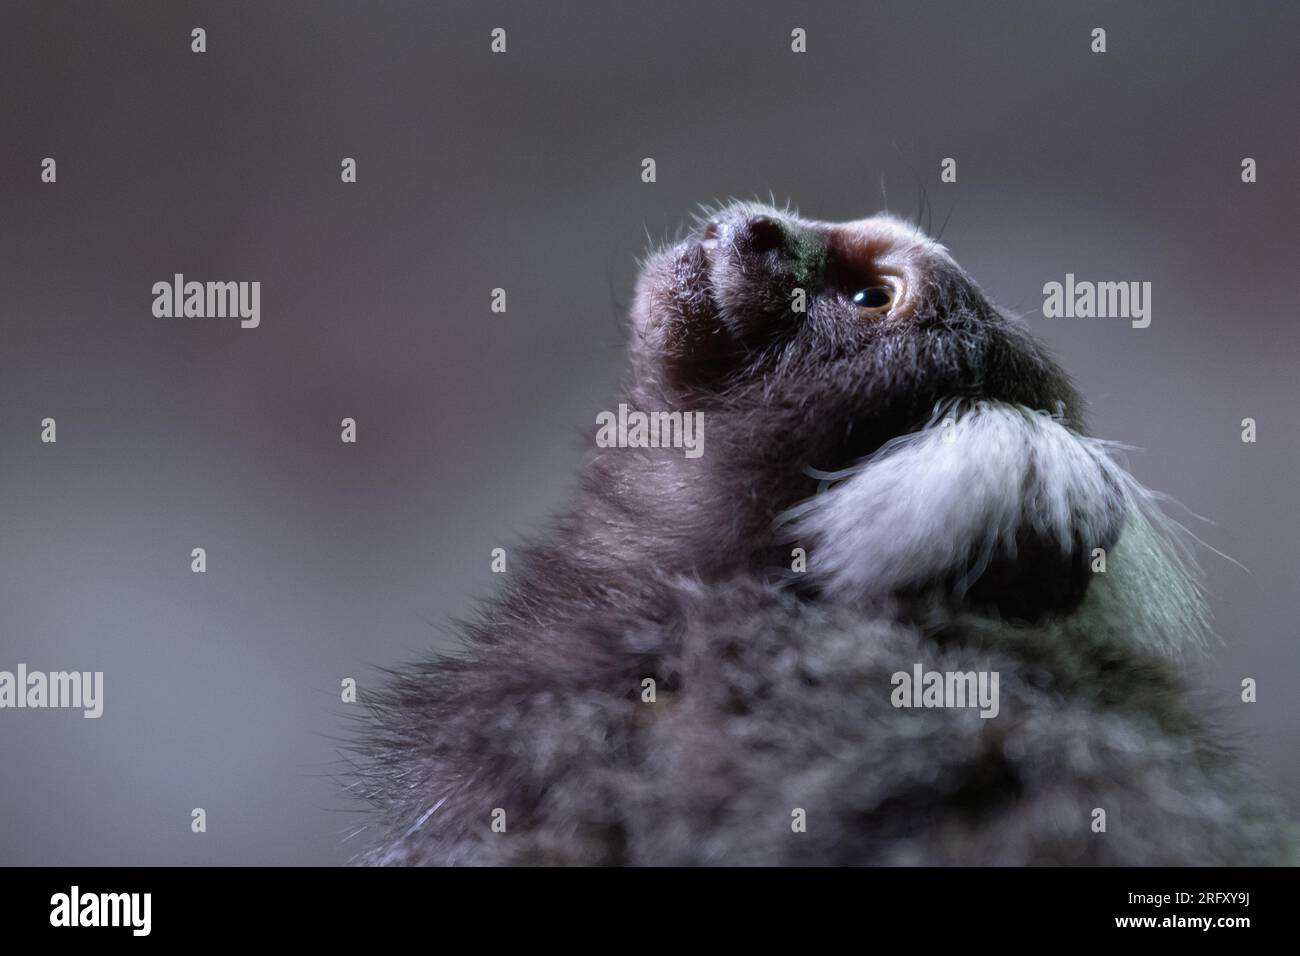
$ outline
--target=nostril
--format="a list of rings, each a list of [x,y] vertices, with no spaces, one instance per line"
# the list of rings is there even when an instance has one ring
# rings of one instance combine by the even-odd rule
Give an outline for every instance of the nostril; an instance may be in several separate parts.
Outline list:
[[[719,240],[721,233],[721,227],[717,221],[710,221],[701,234],[702,241],[708,246],[712,246]]]
[[[739,231],[738,240],[746,250],[755,253],[761,253],[781,248],[784,241],[784,229],[778,221],[766,216],[755,216],[745,221]]]

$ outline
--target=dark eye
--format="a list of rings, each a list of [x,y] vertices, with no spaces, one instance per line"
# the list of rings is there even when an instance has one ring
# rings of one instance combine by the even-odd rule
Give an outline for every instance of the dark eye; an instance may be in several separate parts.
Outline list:
[[[873,286],[856,292],[852,297],[852,301],[859,307],[876,310],[888,308],[892,304],[894,294],[893,289],[887,286]]]

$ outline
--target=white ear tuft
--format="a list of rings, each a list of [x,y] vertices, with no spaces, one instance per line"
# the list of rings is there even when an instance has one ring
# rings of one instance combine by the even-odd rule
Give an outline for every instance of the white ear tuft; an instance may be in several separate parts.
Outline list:
[[[825,477],[838,483],[786,512],[781,519],[783,537],[807,549],[809,577],[833,600],[849,602],[881,600],[903,591],[924,590],[952,580],[959,595],[975,582],[994,559],[1015,559],[1017,544],[1028,535],[1062,557],[1086,560],[1096,547],[1111,549],[1103,585],[1092,588],[1133,617],[1132,626],[1143,643],[1168,644],[1199,640],[1204,631],[1204,604],[1186,552],[1173,532],[1176,527],[1154,507],[1154,496],[1140,486],[1112,457],[1114,445],[1077,434],[1050,416],[1000,402],[958,402],[941,407],[927,427],[891,442],[850,470]],[[1087,607],[1098,605],[1092,593]]]

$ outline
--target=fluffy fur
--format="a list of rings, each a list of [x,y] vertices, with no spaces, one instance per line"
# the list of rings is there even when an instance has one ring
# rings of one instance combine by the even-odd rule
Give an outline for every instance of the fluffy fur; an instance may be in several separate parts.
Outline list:
[[[869,616],[793,597],[747,578],[717,585],[665,584],[654,616],[603,614],[543,633],[526,649],[500,647],[398,682],[406,706],[420,706],[400,732],[391,768],[405,812],[367,860],[387,864],[1183,864],[1271,862],[1284,858],[1275,818],[1207,729],[1163,660],[1128,645],[1121,634],[1026,634],[966,621],[934,633],[886,614]],[[890,705],[890,675],[917,662],[932,670],[1000,672],[1001,713],[989,721],[966,709],[899,710]],[[1108,832],[1098,835],[1089,829],[1094,806],[1108,810]],[[507,810],[507,833],[492,833],[489,814],[496,806]],[[658,700],[650,705],[640,698],[643,677],[658,679]],[[796,807],[807,812],[807,833],[790,829]]]
[[[590,459],[574,506],[543,540],[515,554],[501,594],[463,628],[463,649],[398,669],[372,705],[360,750],[360,789],[373,804],[372,847],[360,861],[377,864],[585,864],[1240,863],[1290,860],[1295,837],[1214,734],[1213,717],[1182,688],[1174,652],[1203,640],[1206,616],[1189,560],[1151,499],[1083,427],[1081,401],[1063,372],[1023,328],[994,308],[942,247],[886,216],[842,224],[807,221],[788,211],[740,203],[709,213],[694,234],[646,262],[633,311],[632,373],[625,400],[641,409],[703,411],[706,453],[695,461],[672,449],[605,449]],[[989,720],[968,709],[898,709],[891,703],[892,675],[920,664],[927,670],[1000,673],[1000,714]],[[886,310],[861,310],[852,292],[886,283],[893,292]],[[1092,832],[1093,808],[1107,810],[1107,832]],[[791,569],[795,548],[807,553],[807,571]],[[791,829],[793,811],[806,812],[806,833]],[[789,307],[796,290],[807,294],[806,313]],[[1097,548],[1107,553],[1104,574],[1092,567]],[[506,832],[491,828],[496,809],[505,812]]]

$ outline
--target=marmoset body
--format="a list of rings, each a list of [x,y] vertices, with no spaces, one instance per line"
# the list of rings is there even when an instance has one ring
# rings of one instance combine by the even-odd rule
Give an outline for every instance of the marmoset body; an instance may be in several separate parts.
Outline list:
[[[575,503],[542,539],[512,553],[502,592],[462,629],[463,647],[399,669],[372,703],[361,787],[374,805],[372,864],[1195,864],[1284,862],[1294,850],[1289,828],[1216,732],[1213,711],[1184,684],[1179,656],[1207,639],[1207,614],[1185,542],[1105,443],[1087,435],[1083,403],[1066,374],[1022,325],[995,307],[941,245],[891,216],[828,224],[758,204],[734,203],[705,216],[686,239],[654,253],[644,265],[632,310],[628,409],[691,416],[702,426],[694,447],[599,447],[586,465]]]

